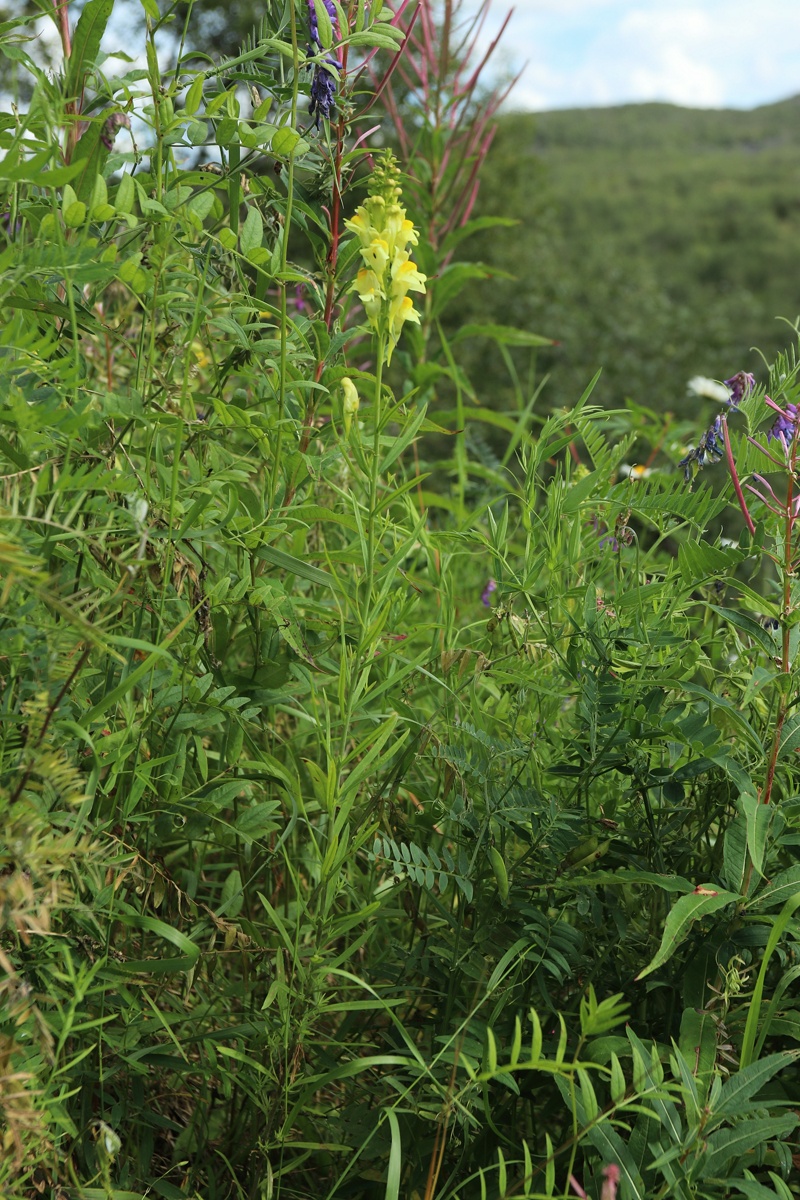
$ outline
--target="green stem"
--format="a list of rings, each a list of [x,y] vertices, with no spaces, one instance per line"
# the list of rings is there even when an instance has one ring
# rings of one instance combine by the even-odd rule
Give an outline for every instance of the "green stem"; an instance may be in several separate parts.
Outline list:
[[[382,418],[382,379],[386,340],[386,334],[382,332],[377,339],[377,361],[375,379],[375,398],[373,418],[374,422],[372,456],[370,467],[369,492],[369,504],[367,528],[367,546],[365,579],[366,589],[363,622],[364,637],[361,642],[363,646],[369,628],[372,612],[372,600],[374,588],[377,508],[380,455],[380,442]]]
[[[277,432],[270,484],[270,509],[276,506],[283,437],[283,427],[285,412],[287,360],[287,328],[288,324],[287,301],[287,282],[285,278],[288,250],[288,241],[291,225],[294,196],[294,151],[289,154],[287,173],[287,193],[284,223],[281,233],[280,274],[280,359]],[[300,65],[295,5],[291,4],[291,39],[293,62],[293,72],[290,127],[294,129],[297,123],[297,109]]]

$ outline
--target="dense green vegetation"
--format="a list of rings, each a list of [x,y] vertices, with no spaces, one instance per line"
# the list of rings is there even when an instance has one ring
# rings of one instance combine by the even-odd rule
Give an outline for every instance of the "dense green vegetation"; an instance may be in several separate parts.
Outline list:
[[[507,260],[537,229],[469,216],[493,102],[457,51],[453,6],[421,8],[397,80],[387,81],[369,54],[399,45],[409,14],[331,0],[273,8],[236,58],[212,64],[195,52],[192,4],[174,67],[158,61],[161,8],[146,0],[143,61],[108,79],[98,49],[114,0],[88,0],[76,22],[68,4],[55,9],[63,57],[55,75],[28,58],[27,24],[3,27],[4,51],[28,78],[30,103],[0,117],[0,1194],[10,1200],[569,1200],[798,1200],[800,774],[798,519],[800,373],[792,340],[762,387],[742,375],[726,403],[694,424],[689,454],[665,416],[617,404],[601,379],[559,377],[545,397],[517,366],[548,349],[527,319],[536,306],[532,267],[486,312],[469,288],[495,285],[465,250],[479,243]],[[402,161],[366,154],[377,87]],[[683,362],[661,363],[663,388],[683,392]],[[718,520],[742,525],[736,544],[709,533]],[[653,468],[641,478],[624,471],[635,452]],[[525,166],[519,139],[506,191]]]
[[[477,252],[484,260],[515,275],[514,284],[482,285],[475,303],[490,308],[495,318],[547,333],[560,343],[553,351],[539,354],[539,370],[550,373],[550,402],[568,403],[600,366],[604,373],[595,395],[610,407],[630,400],[656,409],[694,416],[697,402],[687,406],[685,384],[697,374],[720,379],[743,367],[764,378],[763,354],[768,362],[786,345],[787,329],[776,318],[794,320],[800,311],[797,270],[800,248],[800,97],[750,112],[690,110],[662,104],[504,116],[484,173],[480,211],[518,217],[519,227],[483,235]]]

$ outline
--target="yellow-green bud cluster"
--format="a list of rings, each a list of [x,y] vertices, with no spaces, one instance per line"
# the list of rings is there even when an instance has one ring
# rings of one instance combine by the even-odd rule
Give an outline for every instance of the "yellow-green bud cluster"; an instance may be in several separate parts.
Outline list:
[[[368,322],[377,333],[387,335],[386,359],[389,363],[405,321],[419,322],[419,315],[414,308],[409,292],[425,293],[426,276],[418,271],[407,247],[418,244],[418,235],[399,201],[399,187],[382,182],[383,194],[370,195],[345,226],[359,238],[364,266],[359,271],[351,290],[357,293],[364,307]]]

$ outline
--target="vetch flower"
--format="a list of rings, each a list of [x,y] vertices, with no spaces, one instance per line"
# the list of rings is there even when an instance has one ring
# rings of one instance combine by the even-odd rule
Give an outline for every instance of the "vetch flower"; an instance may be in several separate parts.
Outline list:
[[[755,379],[754,374],[740,371],[729,379],[724,381],[726,387],[730,389],[730,396],[728,402],[731,408],[736,409],[744,398],[755,388]]]
[[[767,441],[776,440],[783,446],[784,452],[788,454],[790,444],[796,436],[798,413],[798,409],[796,405],[788,403],[783,410],[778,409],[778,416],[767,434]]]
[[[311,40],[319,52],[324,48],[320,37],[317,10],[314,0],[309,0],[308,11],[309,28]],[[333,0],[321,0],[330,19],[333,33],[336,40],[340,40],[340,33],[337,13]]]
[[[374,172],[371,181],[371,193],[345,226],[357,237],[364,266],[358,272],[351,290],[357,293],[363,305],[368,323],[378,334],[386,337],[386,363],[390,362],[404,325],[408,321],[419,324],[419,317],[408,292],[426,293],[426,276],[418,270],[407,247],[418,244],[418,236],[401,203],[397,167],[393,156],[387,153]]]
[[[699,470],[705,465],[719,462],[725,453],[724,435],[722,431],[722,418],[719,414],[700,439],[698,446],[693,449],[679,462],[678,466],[684,470],[684,477],[688,483],[692,478],[692,468],[695,464]]]
[[[481,601],[484,606],[489,607],[491,606],[491,594],[497,590],[497,583],[493,578],[489,578],[481,595]]]
[[[338,72],[342,70],[343,63],[330,53],[322,63],[315,64],[310,91],[310,101],[309,111],[312,116],[316,115],[316,127],[319,128],[320,118],[330,119],[333,114],[338,86]],[[321,36],[319,26],[319,15],[314,0],[309,0],[308,9],[309,30],[311,42],[307,52],[312,55],[324,53],[325,47],[324,42],[329,40]],[[341,40],[341,36],[336,9],[333,0],[321,0],[320,7],[323,8],[330,20],[332,38],[337,41]]]
[[[327,58],[324,64],[316,64],[310,90],[310,99],[309,112],[312,116],[316,115],[315,124],[318,129],[321,116],[329,121],[335,109],[335,102],[338,83],[337,78],[326,68],[331,65],[340,71],[342,63],[332,58]]]

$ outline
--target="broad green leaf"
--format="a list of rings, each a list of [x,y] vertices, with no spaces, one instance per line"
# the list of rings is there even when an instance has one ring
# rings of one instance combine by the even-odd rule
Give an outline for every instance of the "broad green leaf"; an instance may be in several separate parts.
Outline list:
[[[198,110],[202,101],[203,89],[205,78],[202,72],[198,72],[187,92],[184,107],[184,111],[187,116],[194,116]]]
[[[86,73],[91,70],[99,53],[101,41],[113,9],[114,0],[88,0],[79,17],[73,38],[70,56],[67,65],[66,88],[68,97],[73,98],[81,94],[85,85]]]
[[[715,1124],[721,1118],[735,1118],[747,1111],[751,1099],[756,1096],[760,1089],[780,1071],[796,1062],[800,1059],[800,1050],[790,1051],[786,1050],[772,1054],[737,1071],[723,1084],[718,1100],[713,1106],[710,1121]]]
[[[779,760],[791,759],[796,762],[793,757],[800,748],[800,713],[794,713],[786,720],[782,729],[779,747]]]
[[[234,827],[236,831],[248,844],[265,837],[279,828],[280,823],[276,818],[281,806],[277,801],[265,801],[245,809],[236,820]]]
[[[244,899],[242,892],[242,878],[238,869],[233,869],[228,874],[223,885],[220,900],[220,905],[217,910],[217,914],[226,918],[235,919],[240,913],[243,907]]]
[[[763,863],[768,833],[772,818],[772,806],[762,803],[757,796],[746,794],[739,797],[739,805],[745,817],[747,832],[747,846],[753,866],[759,875],[763,875]]]
[[[249,205],[247,215],[240,232],[240,243],[243,254],[247,256],[254,250],[261,247],[263,235],[263,223],[261,215],[255,205]]]
[[[331,19],[323,0],[313,0],[314,11],[316,18],[320,45],[326,51],[330,49],[333,43],[333,27]]]
[[[771,880],[767,881],[749,901],[749,907],[764,908],[775,907],[783,903],[792,895],[800,891],[800,864],[796,864],[773,876]]]
[[[767,1117],[743,1121],[730,1128],[719,1130],[709,1137],[703,1167],[704,1178],[722,1177],[732,1162],[739,1157],[760,1151],[766,1142],[772,1139],[785,1140],[800,1122],[800,1116],[793,1113],[779,1117]]]
[[[667,918],[660,948],[647,967],[635,977],[638,982],[668,961],[681,943],[685,940],[693,924],[699,919],[737,901],[739,897],[734,893],[716,888],[712,885],[697,885],[693,892],[680,897],[671,910]]]
[[[747,635],[772,659],[780,654],[780,645],[777,639],[753,618],[735,610],[719,607],[710,603],[709,608],[731,624],[739,631]]]

